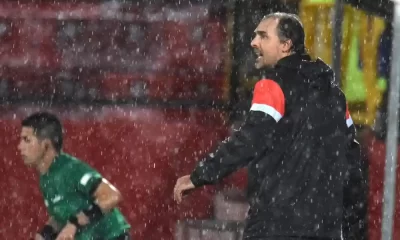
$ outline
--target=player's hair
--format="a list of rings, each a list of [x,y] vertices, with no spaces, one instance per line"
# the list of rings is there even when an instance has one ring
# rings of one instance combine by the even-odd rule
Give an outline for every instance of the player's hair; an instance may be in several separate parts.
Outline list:
[[[22,127],[29,127],[33,128],[34,133],[37,138],[41,140],[48,139],[50,140],[54,148],[57,152],[61,151],[63,143],[63,130],[62,125],[60,121],[56,115],[46,112],[38,112],[29,116],[22,121]]]
[[[279,12],[275,12],[267,15],[261,20],[266,20],[271,18],[279,20],[277,27],[277,33],[278,37],[282,42],[286,41],[291,40],[292,44],[290,50],[292,53],[296,53],[303,54],[307,52],[305,45],[305,34],[303,26],[298,16],[294,14]]]

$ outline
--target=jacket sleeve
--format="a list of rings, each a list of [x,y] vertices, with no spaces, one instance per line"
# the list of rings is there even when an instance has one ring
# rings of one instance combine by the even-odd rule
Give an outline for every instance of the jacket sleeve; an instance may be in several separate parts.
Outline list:
[[[198,163],[191,175],[191,181],[197,187],[208,184],[213,184],[240,168],[245,166],[253,159],[259,155],[264,153],[272,143],[272,134],[274,129],[285,113],[285,99],[284,94],[281,88],[274,80],[264,79],[256,83],[254,90],[252,104],[250,111],[240,129],[235,131],[232,136],[228,138],[219,145],[216,151],[209,154]]]
[[[343,206],[343,234],[346,239],[366,239],[366,227],[368,207],[368,179],[366,174],[367,170],[367,164],[361,155],[361,149],[360,145],[356,140],[356,129],[350,116],[350,112],[346,108],[346,121],[348,128],[348,145],[346,155],[348,166],[345,176],[344,186],[343,191],[344,191]]]

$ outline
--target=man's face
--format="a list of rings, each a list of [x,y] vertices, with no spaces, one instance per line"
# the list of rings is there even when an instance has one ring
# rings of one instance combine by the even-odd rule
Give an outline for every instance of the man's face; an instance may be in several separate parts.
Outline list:
[[[251,45],[254,49],[257,56],[255,67],[258,69],[266,67],[274,66],[282,56],[285,51],[286,43],[282,43],[278,37],[276,28],[279,22],[279,19],[271,18],[267,18],[269,19],[262,20],[254,31],[256,35],[255,36],[251,43]]]
[[[46,147],[44,141],[39,140],[34,133],[34,132],[33,128],[29,127],[22,127],[18,149],[20,153],[25,165],[34,167],[36,166],[41,162],[45,152]]]

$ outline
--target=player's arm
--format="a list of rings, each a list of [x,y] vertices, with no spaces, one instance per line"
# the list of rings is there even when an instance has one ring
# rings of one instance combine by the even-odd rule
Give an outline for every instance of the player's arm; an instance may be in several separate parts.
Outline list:
[[[90,206],[74,215],[69,218],[69,222],[79,227],[99,220],[103,217],[103,215],[111,210],[116,207],[122,198],[120,192],[110,183],[105,179],[98,173],[94,171],[89,170],[81,175],[78,186],[78,190],[92,199]]]
[[[95,200],[96,205],[98,205],[99,209],[103,212],[107,212],[111,210],[116,207],[120,202],[122,199],[120,192],[118,191],[116,187],[115,187],[105,179],[103,178],[99,185],[94,190],[92,195]]]
[[[272,135],[275,131],[277,122],[281,119],[285,111],[285,98],[281,88],[275,81],[265,79],[258,82],[255,86],[251,109],[246,119],[240,129],[234,132],[233,136],[222,142],[215,152],[210,154],[200,161],[195,169],[191,174],[190,179],[194,186],[197,187],[208,184],[212,184],[240,168],[245,166],[253,159],[259,155],[264,153],[271,145],[273,140]]]
[[[49,219],[40,231],[36,234],[35,239],[36,240],[52,240],[56,239],[57,235],[60,230],[60,228],[57,222],[51,217]]]

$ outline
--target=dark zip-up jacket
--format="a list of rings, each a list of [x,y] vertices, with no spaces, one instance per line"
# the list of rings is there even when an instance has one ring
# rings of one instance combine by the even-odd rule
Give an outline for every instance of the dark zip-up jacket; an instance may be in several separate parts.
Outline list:
[[[348,128],[346,121],[346,100],[344,94],[334,83],[334,73],[322,60],[311,60],[309,56],[296,54],[281,59],[274,68],[267,71],[265,78],[257,82],[254,89],[251,108],[241,128],[219,145],[217,149],[200,161],[191,175],[191,180],[196,187],[208,184],[213,184],[241,167],[248,167],[248,198],[250,206],[243,239],[259,239],[275,236],[298,236],[335,238],[340,239],[341,231],[344,171],[346,167],[346,149],[349,143],[347,136]]]

